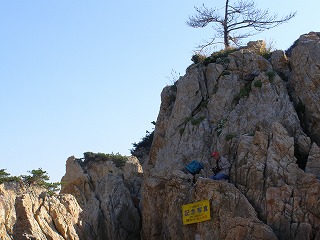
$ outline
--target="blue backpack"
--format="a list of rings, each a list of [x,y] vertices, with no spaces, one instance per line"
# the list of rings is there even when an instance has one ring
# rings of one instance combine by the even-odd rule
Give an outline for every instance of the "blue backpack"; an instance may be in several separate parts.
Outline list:
[[[194,175],[199,173],[201,169],[205,168],[204,167],[203,164],[196,160],[193,160],[192,162],[185,166],[185,167],[190,173]]]

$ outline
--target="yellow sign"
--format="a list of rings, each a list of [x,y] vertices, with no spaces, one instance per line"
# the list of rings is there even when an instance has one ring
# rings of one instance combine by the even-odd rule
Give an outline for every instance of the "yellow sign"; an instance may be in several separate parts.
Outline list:
[[[205,201],[201,201],[185,205],[182,206],[183,225],[201,222],[212,219],[211,218],[210,213],[210,205],[209,200],[203,200]]]

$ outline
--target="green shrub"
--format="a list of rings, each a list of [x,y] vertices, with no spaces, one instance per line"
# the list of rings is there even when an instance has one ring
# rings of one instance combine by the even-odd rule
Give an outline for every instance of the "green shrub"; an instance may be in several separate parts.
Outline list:
[[[185,128],[181,128],[179,131],[181,137],[182,136],[185,130]]]
[[[218,89],[218,88],[217,84],[216,86],[214,86],[212,93],[213,94],[217,93]]]
[[[185,125],[188,121],[189,122],[193,120],[193,117],[192,116],[188,116],[190,117],[186,117],[184,120]]]
[[[273,81],[276,75],[276,72],[272,70],[270,70],[266,72],[266,74],[268,77],[270,82],[274,82]]]
[[[293,44],[285,51],[285,54],[289,57],[291,57],[293,49],[298,45],[299,39],[295,40]]]
[[[7,169],[0,169],[0,184],[7,182],[16,182],[20,180],[20,177],[14,176],[10,176],[10,174],[5,171]]]
[[[224,126],[227,121],[227,119],[221,119],[217,125],[216,129],[215,127],[215,131],[216,131],[218,136],[220,136],[221,133]]]
[[[5,172],[5,169],[1,169],[0,172],[0,184],[7,182],[19,182],[29,186],[33,185],[34,186],[39,186],[45,188],[47,193],[51,195],[60,190],[61,182],[56,182],[52,183],[47,181],[50,179],[46,171],[45,171],[40,168],[35,170],[27,171],[32,174],[31,175],[11,176],[10,175],[10,174]]]
[[[113,155],[112,160],[112,161],[115,165],[116,167],[120,168],[124,167],[126,162],[127,162],[128,158],[125,156],[123,156],[118,153],[115,155]]]
[[[234,101],[237,105],[239,102],[239,101],[241,98],[249,96],[249,94],[251,90],[251,83],[246,84],[243,88],[241,88],[239,93],[234,97]]]
[[[226,135],[225,140],[228,141],[233,139],[236,135],[234,133],[230,133]]]
[[[222,76],[229,75],[232,73],[228,70],[224,70],[221,74]]]
[[[268,60],[271,58],[272,52],[264,52],[264,54],[263,52],[261,56]]]
[[[254,87],[258,87],[261,88],[262,87],[262,83],[261,80],[258,80],[254,82]]]
[[[190,116],[186,118],[185,117],[184,124],[185,124],[189,122],[191,122],[192,125],[197,125],[201,123],[206,117],[204,116],[200,116],[202,117],[195,118],[191,116]]]
[[[60,190],[61,182],[53,182],[55,183],[47,182],[50,179],[46,171],[45,171],[40,168],[39,169],[28,171],[32,175],[24,175],[20,177],[24,180],[22,181],[28,185],[32,185],[39,186],[45,188],[47,193],[50,195],[52,195],[59,190]]]
[[[176,92],[177,91],[177,87],[176,82],[174,84],[170,86],[170,90]]]
[[[208,104],[209,100],[205,100],[201,102],[200,107],[202,108],[206,108]]]
[[[127,157],[122,155],[118,153],[114,154],[113,153],[109,154],[103,153],[99,153],[85,152],[84,155],[84,163],[87,163],[93,161],[97,162],[104,161],[112,161],[116,166],[116,167],[120,168],[124,166],[127,160]]]
[[[59,191],[61,186],[61,182],[56,182],[50,183],[52,182],[45,182],[41,185],[46,189],[47,189],[47,193],[52,196],[55,192]]]
[[[191,59],[191,61],[195,63],[196,64],[203,62],[206,58],[206,56],[204,55],[202,55],[198,53],[197,53],[193,55]]]
[[[259,55],[268,60],[271,58],[272,53],[271,49],[265,49],[259,53]]]
[[[249,136],[254,136],[255,132],[253,131],[251,131],[246,134]]]
[[[8,177],[10,174],[5,171],[7,169],[0,169],[0,179]]]
[[[207,66],[209,63],[213,63],[226,64],[230,62],[230,59],[229,61],[228,56],[229,54],[238,50],[237,48],[227,48],[214,53],[210,56],[204,59],[203,64]]]
[[[275,48],[274,47],[274,41],[272,41],[268,44],[269,45],[265,47],[260,49],[259,53],[258,54],[264,58],[268,60],[271,58],[272,53]]]
[[[202,116],[195,119],[193,117],[191,120],[192,125],[198,125],[207,117],[204,116]]]
[[[23,182],[27,183],[29,185],[37,185],[41,186],[45,184],[44,183],[50,179],[48,175],[46,174],[48,173],[40,168],[38,169],[29,171],[27,171],[33,175],[22,175]]]
[[[226,64],[230,63],[230,59],[227,57],[219,57],[221,58],[217,58],[215,62],[215,63],[219,64],[223,64],[221,65]]]
[[[154,134],[154,129],[152,132],[146,131],[146,135],[142,138],[140,142],[136,143],[133,143],[133,148],[130,150],[131,154],[139,159],[143,157],[143,153],[144,154],[148,155],[150,151],[153,140]],[[155,122],[151,122],[154,124],[155,126]]]

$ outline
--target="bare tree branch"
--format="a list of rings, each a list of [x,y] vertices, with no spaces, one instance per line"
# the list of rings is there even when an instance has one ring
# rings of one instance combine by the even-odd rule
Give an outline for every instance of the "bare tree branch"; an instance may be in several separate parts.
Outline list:
[[[214,9],[210,9],[206,8],[203,4],[202,8],[199,8],[195,7],[195,9],[197,13],[195,16],[191,16],[189,17],[189,21],[186,22],[187,24],[188,25],[195,28],[201,28],[206,26],[210,23],[212,22],[216,22],[221,24],[223,21],[216,10]]]
[[[206,27],[210,23],[214,24],[214,29],[216,32],[214,35],[213,41],[208,42],[207,44],[201,45],[202,49],[216,43],[214,40],[217,38],[222,38],[226,49],[230,46],[230,42],[238,44],[239,40],[255,35],[263,31],[279,26],[279,25],[287,22],[295,16],[296,12],[287,15],[279,19],[276,13],[271,15],[268,10],[257,9],[253,1],[238,0],[238,1],[232,4],[230,0],[226,0],[223,8],[225,13],[221,14],[220,9],[216,9],[208,8],[204,5],[200,8],[195,7],[196,13],[194,16],[189,16],[189,20],[186,22],[189,27],[200,28]],[[252,31],[247,33],[239,33],[237,32],[246,28],[251,28]],[[232,36],[229,34],[233,33]]]

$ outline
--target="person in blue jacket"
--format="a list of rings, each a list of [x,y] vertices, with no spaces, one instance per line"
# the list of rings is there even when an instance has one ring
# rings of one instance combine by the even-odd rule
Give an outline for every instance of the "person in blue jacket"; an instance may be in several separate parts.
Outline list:
[[[216,167],[211,170],[214,172],[214,175],[210,177],[211,179],[216,180],[228,180],[229,178],[229,173],[231,165],[228,159],[220,155],[220,153],[216,151],[215,150],[212,154],[212,156],[216,161]]]

